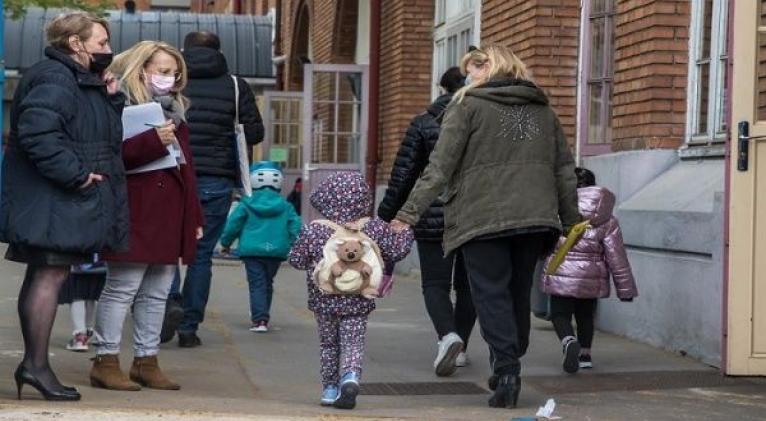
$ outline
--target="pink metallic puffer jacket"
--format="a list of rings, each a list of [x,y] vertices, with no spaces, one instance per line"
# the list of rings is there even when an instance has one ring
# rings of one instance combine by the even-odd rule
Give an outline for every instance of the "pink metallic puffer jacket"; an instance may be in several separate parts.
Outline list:
[[[636,285],[627,256],[619,223],[613,215],[615,196],[607,188],[597,187],[578,188],[579,206],[580,212],[585,219],[590,220],[591,226],[570,251],[554,276],[543,276],[542,290],[547,294],[579,298],[607,298],[610,294],[610,274],[613,280],[618,298],[629,299],[638,296]],[[564,241],[563,237],[559,241],[560,246]]]

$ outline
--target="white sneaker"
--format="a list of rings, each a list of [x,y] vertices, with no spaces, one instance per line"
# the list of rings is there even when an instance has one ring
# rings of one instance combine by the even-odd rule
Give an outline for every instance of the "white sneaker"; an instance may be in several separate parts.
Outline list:
[[[269,331],[268,324],[268,322],[264,321],[260,321],[258,322],[254,322],[249,330],[252,332],[263,333],[265,333]]]
[[[435,372],[437,376],[444,377],[452,375],[456,370],[456,361],[458,354],[460,354],[463,348],[463,341],[456,333],[452,332],[443,337],[441,341],[438,344],[438,352],[434,364]]]
[[[465,352],[460,352],[456,358],[455,363],[456,367],[465,367],[470,364],[470,362]]]
[[[66,347],[67,350],[77,352],[85,352],[89,350],[88,342],[88,338],[87,334],[83,333],[77,333],[73,335],[73,336],[67,344]]]

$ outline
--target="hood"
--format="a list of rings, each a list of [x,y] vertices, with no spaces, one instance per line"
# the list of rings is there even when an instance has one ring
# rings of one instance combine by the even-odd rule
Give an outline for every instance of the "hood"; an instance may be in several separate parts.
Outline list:
[[[578,189],[579,209],[583,217],[591,221],[591,225],[598,226],[607,222],[613,215],[616,200],[614,194],[606,188],[597,186]]]
[[[370,215],[372,200],[371,191],[360,173],[347,171],[335,173],[326,179],[316,188],[311,192],[310,203],[326,218],[337,223],[351,222]]]
[[[508,105],[520,105],[532,103],[547,105],[548,100],[544,92],[532,82],[524,80],[514,79],[505,79],[503,80],[494,80],[467,91],[465,96],[477,97],[501,104]]]
[[[452,99],[453,94],[445,94],[440,96],[431,104],[427,110],[427,112],[437,119],[442,115]]]
[[[273,217],[282,213],[289,204],[281,198],[280,193],[270,188],[264,188],[253,191],[251,197],[246,197],[242,199],[243,205],[252,213],[258,216],[267,217]]]
[[[201,47],[194,47],[183,50],[183,55],[188,68],[188,77],[193,79],[196,78],[213,78],[228,74],[228,66],[225,56],[219,51],[211,48]]]

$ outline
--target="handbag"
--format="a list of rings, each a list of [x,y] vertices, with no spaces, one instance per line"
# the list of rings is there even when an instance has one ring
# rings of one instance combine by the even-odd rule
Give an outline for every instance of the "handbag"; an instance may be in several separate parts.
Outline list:
[[[239,122],[239,88],[236,76],[230,75],[234,84],[235,96],[235,114],[234,129],[240,176],[241,187],[244,195],[250,196],[252,192],[249,170],[249,160],[247,152],[247,144],[245,136],[244,126]]]

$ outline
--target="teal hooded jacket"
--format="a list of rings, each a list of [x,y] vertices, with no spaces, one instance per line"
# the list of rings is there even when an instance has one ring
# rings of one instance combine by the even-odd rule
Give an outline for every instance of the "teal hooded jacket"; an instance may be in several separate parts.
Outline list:
[[[263,188],[254,191],[251,196],[242,198],[239,204],[228,218],[221,240],[222,246],[229,248],[235,239],[239,239],[238,253],[239,257],[265,257],[286,259],[293,243],[299,234],[302,224],[301,218],[296,213],[293,206],[288,202],[276,191],[270,188]]]

